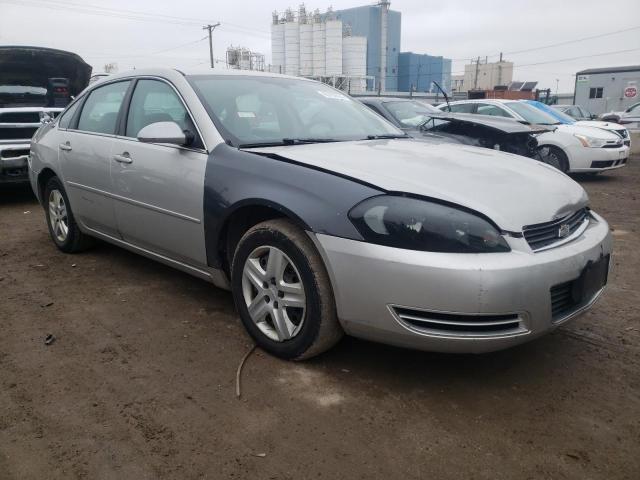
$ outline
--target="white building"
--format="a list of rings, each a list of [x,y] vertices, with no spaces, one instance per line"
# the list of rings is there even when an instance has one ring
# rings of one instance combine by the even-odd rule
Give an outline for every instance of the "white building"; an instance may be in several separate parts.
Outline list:
[[[462,86],[463,90],[456,90],[460,92],[465,92],[471,90],[493,90],[495,86],[507,86],[513,81],[513,62],[504,61],[492,62],[484,62],[480,61],[475,61],[465,66],[465,71]]]
[[[296,14],[292,9],[287,9],[283,15],[273,12],[271,30],[272,60],[270,71],[290,75],[316,78],[354,93],[365,92],[367,85],[367,37],[352,36],[350,30],[344,26],[342,21],[337,19],[334,13],[330,10],[322,16],[317,9],[313,14],[308,13],[302,4]]]

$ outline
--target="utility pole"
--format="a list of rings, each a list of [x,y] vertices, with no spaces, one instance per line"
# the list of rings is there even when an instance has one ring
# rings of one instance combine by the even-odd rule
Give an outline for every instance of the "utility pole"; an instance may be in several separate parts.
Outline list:
[[[209,24],[203,27],[203,30],[208,30],[209,42],[210,56],[210,60],[211,68],[214,68],[214,58],[213,54],[212,35],[213,30],[217,27],[220,26],[220,22],[217,22],[215,25]]]
[[[480,62],[480,58],[479,55],[476,61],[476,67],[474,85],[474,90],[478,89],[477,88],[478,81],[479,67]]]

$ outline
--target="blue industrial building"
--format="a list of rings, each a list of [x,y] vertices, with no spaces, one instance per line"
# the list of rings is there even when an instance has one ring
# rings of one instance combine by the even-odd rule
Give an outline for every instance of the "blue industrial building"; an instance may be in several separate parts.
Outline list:
[[[404,92],[410,91],[436,93],[438,88],[432,83],[435,81],[449,94],[451,86],[451,60],[440,56],[433,56],[426,54],[419,54],[411,52],[401,52],[398,57],[398,73],[397,90]]]
[[[335,11],[336,19],[341,20],[344,27],[350,28],[353,36],[363,36],[367,38],[367,75],[376,76],[376,85],[380,85],[380,76],[385,75],[385,89],[389,91],[398,91],[398,57],[400,52],[401,32],[401,12],[389,10],[387,14],[387,64],[385,72],[381,72],[381,28],[383,17],[383,5],[370,5]]]

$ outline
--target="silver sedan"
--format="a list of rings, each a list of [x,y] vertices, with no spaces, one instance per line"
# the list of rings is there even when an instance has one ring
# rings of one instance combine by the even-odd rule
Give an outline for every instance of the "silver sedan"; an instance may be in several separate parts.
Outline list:
[[[607,222],[590,209],[585,190],[564,174],[544,164],[507,153],[461,145],[418,142],[343,93],[321,83],[293,77],[237,71],[211,73],[158,69],[113,75],[91,85],[55,122],[41,127],[34,137],[29,164],[32,187],[42,204],[53,243],[64,252],[73,253],[89,247],[95,238],[110,242],[230,289],[245,328],[262,348],[282,358],[305,359],[329,349],[344,333],[399,346],[449,352],[484,352],[509,347],[540,336],[591,307],[606,286],[612,244]]]

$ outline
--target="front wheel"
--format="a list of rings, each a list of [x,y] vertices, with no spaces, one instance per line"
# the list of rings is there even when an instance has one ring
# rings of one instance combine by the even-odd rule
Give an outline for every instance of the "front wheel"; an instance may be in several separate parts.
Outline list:
[[[542,161],[565,173],[569,172],[569,164],[568,159],[566,155],[560,148],[553,146],[542,146],[539,151]]]
[[[282,358],[301,360],[320,354],[336,344],[344,334],[337,319],[334,297],[327,272],[320,256],[304,231],[284,218],[261,223],[248,230],[237,245],[232,264],[232,291],[237,309],[245,328],[258,345],[269,353]]]

